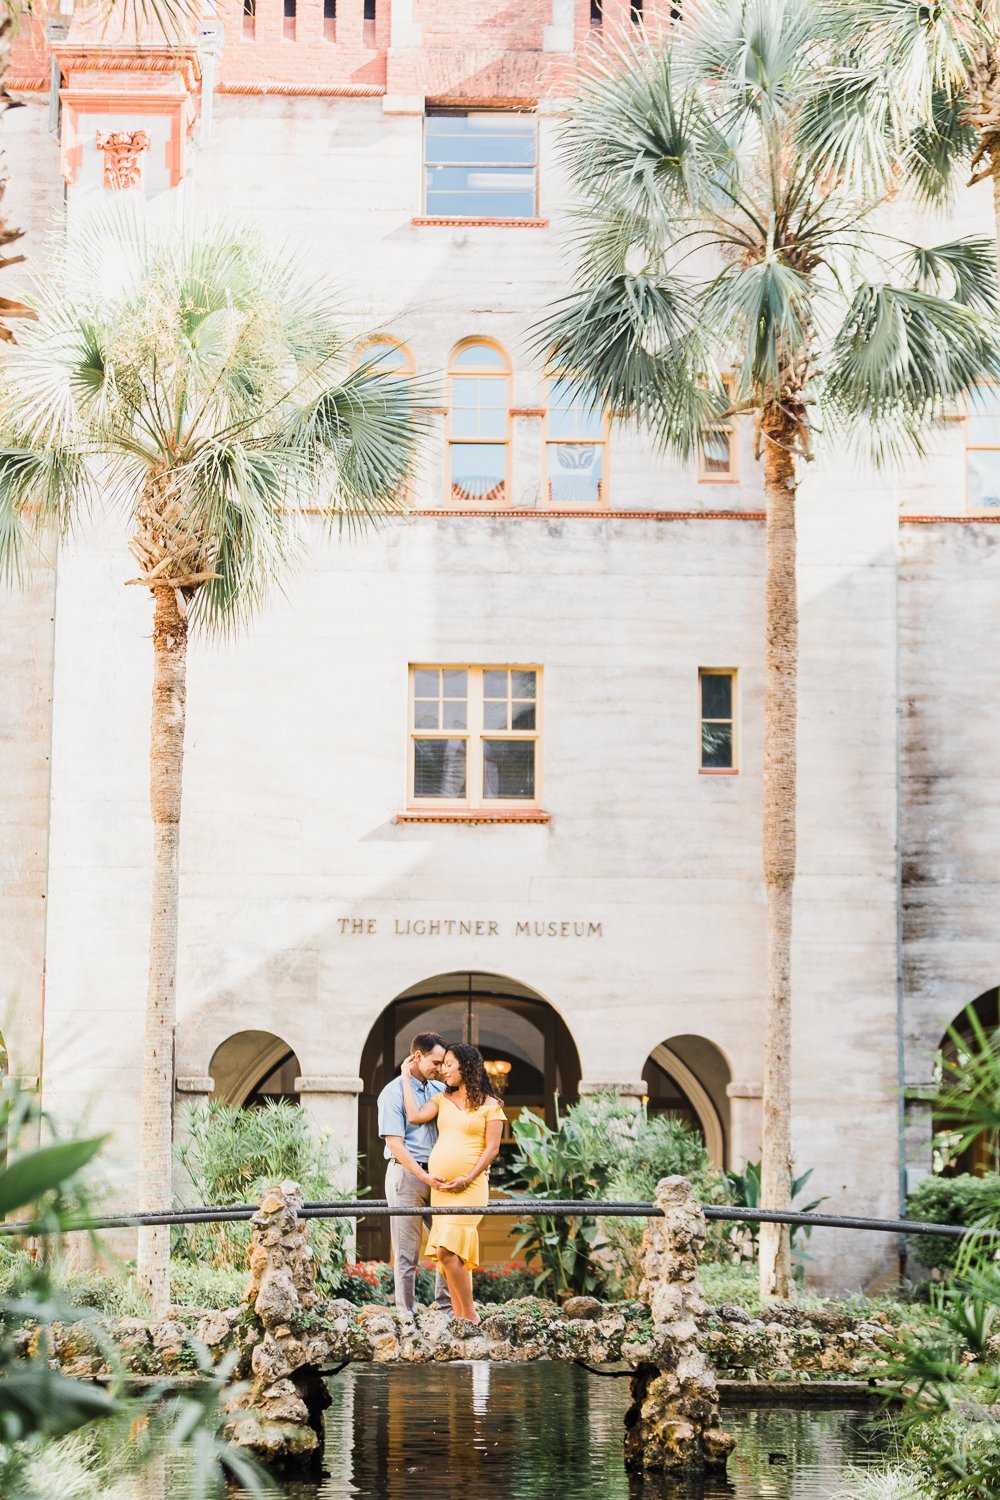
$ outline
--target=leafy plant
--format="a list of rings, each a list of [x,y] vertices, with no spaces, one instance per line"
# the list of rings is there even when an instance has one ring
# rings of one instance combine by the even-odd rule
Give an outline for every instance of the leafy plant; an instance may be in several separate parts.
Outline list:
[[[87,1197],[80,1180],[104,1144],[102,1137],[82,1140],[54,1140],[12,1156],[0,1171],[0,1203],[4,1214],[18,1213],[43,1227],[53,1249],[36,1263],[22,1253],[5,1251],[5,1285],[0,1300],[0,1493],[8,1500],[51,1500],[52,1493],[71,1494],[69,1488],[44,1488],[53,1458],[65,1473],[72,1464],[66,1448],[53,1453],[52,1443],[69,1438],[92,1453],[100,1449],[102,1429],[114,1434],[124,1455],[117,1470],[148,1474],[166,1448],[174,1452],[189,1500],[221,1496],[227,1478],[234,1478],[254,1495],[264,1494],[267,1487],[257,1466],[223,1438],[223,1393],[231,1372],[231,1364],[211,1369],[201,1351],[191,1350],[201,1378],[177,1400],[165,1400],[166,1391],[154,1391],[144,1400],[124,1399],[116,1387],[104,1388],[65,1376],[50,1365],[48,1331],[54,1323],[86,1322],[100,1341],[101,1335],[92,1311],[71,1301],[53,1274],[62,1232],[86,1219]],[[12,1140],[25,1138],[27,1124],[51,1133],[51,1125],[24,1096],[0,1096],[0,1133]],[[20,1335],[28,1328],[32,1333],[27,1345]]]
[[[907,1216],[918,1221],[969,1226],[970,1232],[983,1225],[988,1227],[1000,1214],[1000,1174],[991,1173],[979,1178],[966,1173],[950,1177],[934,1175],[926,1176],[907,1196]],[[909,1240],[909,1248],[918,1264],[946,1275],[954,1274],[958,1266],[964,1242],[956,1238],[914,1234]]]
[[[196,1202],[215,1205],[257,1203],[271,1183],[289,1178],[299,1183],[307,1200],[328,1201],[348,1197],[335,1179],[348,1158],[331,1147],[329,1140],[315,1135],[303,1108],[286,1100],[268,1101],[259,1108],[241,1109],[214,1099],[189,1110],[187,1124],[188,1137],[177,1153],[192,1185]],[[204,1265],[244,1271],[251,1229],[248,1223],[189,1225],[176,1238],[175,1254]],[[310,1236],[319,1286],[330,1286],[345,1262],[349,1221],[334,1219],[312,1220]]]
[[[689,1177],[696,1196],[705,1202],[722,1202],[728,1194],[723,1176],[714,1170],[701,1139],[682,1122],[665,1116],[651,1116],[609,1093],[582,1100],[559,1115],[554,1130],[532,1115],[524,1114],[512,1125],[516,1148],[509,1165],[512,1182],[528,1196],[578,1201],[597,1199],[650,1202],[661,1177],[680,1174]],[[596,1220],[587,1217],[545,1217],[517,1224],[516,1252],[539,1263],[535,1286],[552,1294],[609,1289],[620,1295],[634,1296],[639,1282],[639,1250],[645,1222],[641,1218]]]
[[[733,1205],[753,1209],[761,1206],[761,1162],[746,1163],[744,1171],[727,1173],[731,1189]],[[731,1258],[736,1262],[756,1259],[758,1252],[760,1221],[746,1220],[732,1225],[727,1237],[731,1248]],[[808,1239],[811,1235],[811,1226],[790,1226],[790,1246],[794,1264],[793,1269],[797,1282],[803,1279],[806,1261],[810,1259],[797,1242],[798,1238]],[[813,1213],[825,1200],[825,1196],[803,1205],[795,1205],[795,1200],[804,1190],[814,1171],[810,1168],[804,1173],[792,1176],[790,1198],[796,1212]]]

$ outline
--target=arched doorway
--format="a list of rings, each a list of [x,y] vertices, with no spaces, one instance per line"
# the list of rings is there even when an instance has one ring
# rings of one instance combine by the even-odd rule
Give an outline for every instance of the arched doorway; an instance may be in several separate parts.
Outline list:
[[[682,1120],[702,1136],[714,1166],[723,1169],[728,1165],[730,1128],[729,1105],[726,1088],[730,1080],[729,1068],[721,1052],[706,1039],[691,1034],[672,1038],[653,1049],[643,1070],[643,1077],[648,1089],[647,1108],[650,1114],[668,1114]]]
[[[214,1082],[214,1097],[241,1107],[253,1107],[269,1100],[284,1099],[299,1102],[294,1083],[301,1072],[298,1058],[286,1042],[272,1033],[248,1029],[229,1037],[216,1050],[210,1063],[210,1074]]]
[[[949,1155],[945,1122],[935,1117],[933,1121],[934,1157],[934,1170],[942,1175],[952,1176],[967,1173],[977,1176],[1000,1171],[1000,1137],[990,1131],[980,1134],[962,1152]],[[961,1049],[949,1032],[954,1031],[961,1040],[972,1039],[974,1033],[966,1012],[971,1010],[988,1035],[1000,1029],[1000,987],[995,987],[982,994],[958,1016],[941,1041],[937,1054],[943,1063],[953,1062]]]
[[[580,1078],[580,1060],[570,1032],[555,1009],[535,991],[504,976],[482,972],[458,971],[429,978],[407,989],[388,1005],[370,1032],[362,1054],[360,1073],[364,1086],[359,1102],[360,1186],[380,1198],[384,1182],[384,1151],[377,1132],[377,1097],[383,1086],[397,1073],[415,1032],[435,1031],[447,1041],[468,1041],[479,1048],[487,1063],[510,1064],[493,1072],[510,1121],[527,1109],[554,1125],[557,1107],[576,1101]],[[388,1255],[388,1227],[384,1220],[359,1225],[359,1257],[382,1259]],[[503,1186],[505,1157],[511,1146],[507,1139],[491,1175],[494,1185]]]

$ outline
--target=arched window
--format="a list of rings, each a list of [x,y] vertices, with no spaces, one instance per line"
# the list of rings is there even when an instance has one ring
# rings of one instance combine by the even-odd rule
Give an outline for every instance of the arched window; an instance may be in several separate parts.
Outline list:
[[[595,391],[583,383],[562,375],[555,375],[549,378],[546,442],[546,492],[549,503],[556,507],[599,507],[607,502],[606,476],[607,418]]]
[[[448,441],[449,459],[448,492],[453,503],[505,506],[509,503],[509,425],[511,372],[509,360],[501,348],[491,342],[472,339],[459,344],[453,352],[449,366],[450,404]]]
[[[358,346],[353,362],[355,368],[364,365],[372,367],[380,373],[399,376],[415,374],[415,363],[410,350],[387,335],[377,335]]]

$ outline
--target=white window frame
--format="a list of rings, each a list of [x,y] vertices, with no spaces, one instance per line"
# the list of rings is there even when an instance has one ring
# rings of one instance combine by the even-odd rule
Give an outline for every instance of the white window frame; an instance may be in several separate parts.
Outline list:
[[[542,724],[543,672],[540,664],[528,662],[469,663],[468,662],[412,662],[408,669],[407,752],[407,808],[412,811],[451,810],[499,811],[538,810],[542,808]],[[415,673],[422,671],[463,671],[467,673],[467,726],[465,730],[423,729],[415,727]],[[484,674],[489,671],[530,671],[536,675],[535,730],[489,730],[484,727]],[[451,738],[463,740],[466,745],[466,791],[464,797],[417,797],[415,791],[415,741],[420,738],[438,739]],[[534,796],[530,798],[484,797],[484,760],[482,745],[484,739],[531,741],[535,748],[534,771]]]
[[[969,442],[969,403],[966,399],[962,416],[964,444],[963,451],[963,483],[964,507],[966,515],[985,517],[1000,517],[1000,506],[975,506],[969,503],[969,453],[1000,452],[1000,444],[973,444]],[[975,383],[984,386],[990,385],[995,389],[1000,401],[1000,386],[995,382],[984,379]]]

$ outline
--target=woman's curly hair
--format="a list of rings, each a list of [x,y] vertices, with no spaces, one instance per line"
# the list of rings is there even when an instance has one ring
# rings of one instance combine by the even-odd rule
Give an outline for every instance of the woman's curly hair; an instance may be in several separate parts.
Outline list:
[[[482,1055],[476,1047],[465,1043],[457,1043],[447,1047],[447,1051],[457,1060],[466,1092],[470,1108],[477,1109],[489,1098],[493,1097],[490,1083],[484,1067]]]

